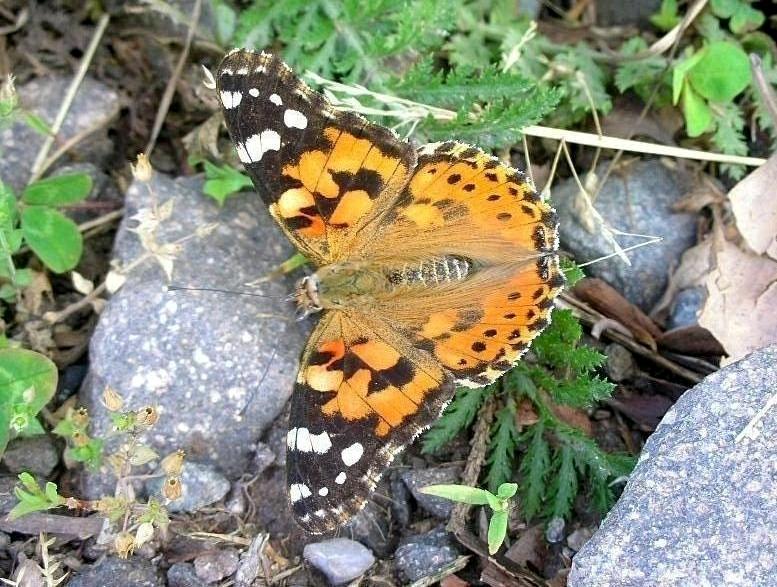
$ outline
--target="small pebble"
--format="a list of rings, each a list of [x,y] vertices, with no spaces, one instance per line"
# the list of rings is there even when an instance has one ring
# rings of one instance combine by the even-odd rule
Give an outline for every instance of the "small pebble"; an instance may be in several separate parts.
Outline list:
[[[553,517],[548,523],[545,532],[545,537],[548,543],[554,544],[561,542],[564,538],[565,522],[563,518],[559,517]]]
[[[223,548],[225,549],[214,550],[206,552],[196,557],[194,561],[194,569],[197,576],[202,580],[208,583],[213,583],[221,580],[234,574],[238,565],[239,557],[236,549],[230,548]]]
[[[303,556],[306,561],[325,575],[331,585],[335,586],[350,582],[359,577],[374,564],[375,558],[370,550],[358,542],[344,538],[335,538],[328,540],[308,544],[304,547]]]

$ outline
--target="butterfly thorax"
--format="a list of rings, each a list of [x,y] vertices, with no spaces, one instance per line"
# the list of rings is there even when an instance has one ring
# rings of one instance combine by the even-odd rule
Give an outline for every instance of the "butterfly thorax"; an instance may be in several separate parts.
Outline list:
[[[313,274],[304,278],[298,283],[295,298],[300,309],[305,315],[325,309],[341,309],[358,307],[400,289],[413,288],[429,288],[466,279],[473,268],[473,262],[461,256],[447,255],[430,257],[412,262],[379,263],[353,262],[335,263],[321,267]]]

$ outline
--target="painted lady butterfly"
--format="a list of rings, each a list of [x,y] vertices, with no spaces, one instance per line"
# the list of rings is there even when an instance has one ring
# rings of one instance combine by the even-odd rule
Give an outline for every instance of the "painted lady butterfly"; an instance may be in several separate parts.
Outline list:
[[[556,216],[521,174],[477,148],[452,141],[426,145],[417,150],[387,130],[355,114],[334,109],[323,96],[307,87],[278,57],[235,49],[225,57],[217,74],[217,87],[227,126],[239,156],[273,216],[289,238],[317,269],[298,283],[295,300],[303,311],[322,313],[303,353],[292,399],[288,436],[287,477],[291,506],[298,523],[311,533],[325,533],[343,524],[363,506],[395,455],[438,418],[457,385],[477,387],[491,383],[514,365],[536,335],[548,324],[553,301],[565,282],[558,263]]]

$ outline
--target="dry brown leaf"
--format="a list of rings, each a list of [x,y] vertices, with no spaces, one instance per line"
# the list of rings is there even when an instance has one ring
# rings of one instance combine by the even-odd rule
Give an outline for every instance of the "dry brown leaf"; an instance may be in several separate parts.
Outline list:
[[[699,317],[699,324],[708,330],[722,344],[729,356],[723,363],[734,362],[752,351],[777,341],[777,261],[765,256],[760,256],[741,250],[718,234],[715,239],[715,251],[716,265],[704,281],[709,295]]]
[[[578,282],[572,291],[580,299],[604,315],[621,323],[632,333],[635,339],[656,350],[655,339],[661,336],[661,331],[655,323],[637,307],[624,298],[619,292],[602,280],[597,278],[585,278]]]
[[[770,157],[765,164],[756,169],[741,181],[729,192],[729,196],[738,229],[750,248],[758,254],[766,254],[777,260],[777,197],[775,197],[775,187],[777,183],[777,154]]]

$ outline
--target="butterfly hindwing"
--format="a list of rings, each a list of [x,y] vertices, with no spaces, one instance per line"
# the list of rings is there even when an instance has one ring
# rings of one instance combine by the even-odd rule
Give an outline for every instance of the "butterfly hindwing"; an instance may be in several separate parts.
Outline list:
[[[235,50],[227,55],[220,65],[217,76],[217,90],[222,103],[225,121],[239,157],[274,217],[297,247],[317,265],[336,260],[346,251],[353,236],[397,195],[404,186],[415,161],[415,151],[387,129],[371,123],[356,114],[336,111],[321,94],[313,91],[278,58],[269,54]]]
[[[287,473],[292,509],[299,523],[310,532],[321,533],[334,529],[361,509],[395,455],[436,419],[453,394],[453,379],[425,353],[413,348],[386,323],[361,314],[330,311],[324,315],[310,338],[303,356],[292,400],[287,441]]]

